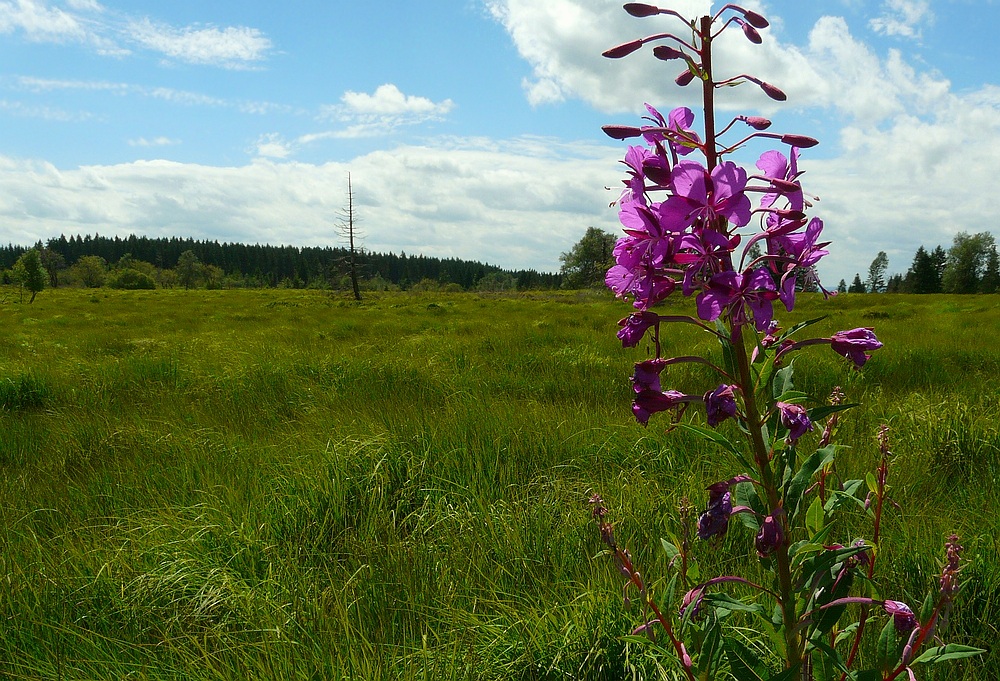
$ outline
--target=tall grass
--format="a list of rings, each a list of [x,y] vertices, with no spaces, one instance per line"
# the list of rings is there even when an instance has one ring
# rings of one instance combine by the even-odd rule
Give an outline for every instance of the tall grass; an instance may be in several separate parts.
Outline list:
[[[676,530],[674,509],[685,494],[702,504],[704,487],[726,469],[715,449],[681,434],[637,427],[628,412],[630,363],[646,355],[622,350],[613,335],[622,307],[600,295],[574,294],[499,297],[394,294],[355,305],[317,291],[47,292],[32,305],[0,306],[0,678],[287,679],[651,679],[657,663],[622,638],[636,620],[621,604],[619,582],[603,558],[582,500],[599,490],[611,504],[620,532],[651,579],[664,571],[658,538]],[[997,637],[1000,585],[996,486],[1000,457],[995,379],[1000,363],[1000,310],[994,297],[851,295],[826,303],[806,296],[795,319],[829,315],[820,332],[873,324],[887,346],[858,374],[832,353],[816,347],[800,368],[801,381],[820,396],[838,384],[865,406],[844,418],[842,472],[860,478],[875,462],[874,432],[883,420],[893,427],[892,495],[902,509],[890,514],[880,557],[883,593],[913,603],[933,584],[943,538],[953,530],[962,534],[971,562],[951,638],[989,648]],[[753,538],[735,529],[721,547],[698,546],[699,560],[709,569],[731,567]],[[716,352],[709,337],[692,329],[671,329],[667,344],[679,352]],[[994,652],[941,678],[993,678],[1000,668]],[[697,393],[709,378],[697,368],[672,368],[667,381]],[[865,531],[862,518],[844,531]]]

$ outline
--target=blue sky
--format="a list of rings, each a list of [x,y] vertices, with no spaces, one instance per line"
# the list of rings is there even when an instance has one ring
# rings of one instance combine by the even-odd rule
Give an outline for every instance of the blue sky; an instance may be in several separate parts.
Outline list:
[[[613,199],[625,146],[600,134],[603,122],[633,123],[646,100],[664,110],[683,104],[696,106],[695,92],[672,85],[676,65],[657,62],[645,51],[618,62],[600,58],[602,49],[677,25],[628,17],[618,3],[601,0],[460,0],[353,2],[313,0],[155,3],[114,0],[0,0],[0,241],[26,244],[61,234],[138,234],[301,245],[337,244],[334,222],[343,206],[350,171],[368,249],[476,259],[511,268],[559,269],[559,258],[591,225],[617,231]],[[865,271],[879,249],[890,254],[890,272],[906,271],[918,246],[948,245],[957,231],[994,231],[995,162],[1000,156],[1000,52],[994,34],[1000,15],[997,2],[962,0],[777,0],[744,4],[772,20],[762,46],[753,46],[736,32],[719,46],[717,70],[752,73],[785,89],[790,100],[778,106],[747,86],[728,91],[722,104],[728,113],[761,113],[775,120],[775,129],[818,137],[822,145],[803,154],[806,189],[822,198],[816,208],[834,245],[819,271],[828,285]],[[710,8],[704,0],[678,0],[666,5],[694,17]]]

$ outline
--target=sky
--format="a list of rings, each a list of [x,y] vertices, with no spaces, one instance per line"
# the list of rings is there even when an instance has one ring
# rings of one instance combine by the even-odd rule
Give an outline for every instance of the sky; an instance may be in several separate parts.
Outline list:
[[[600,57],[603,50],[636,37],[682,28],[669,17],[636,19],[608,0],[384,0],[376,2],[317,0],[152,3],[133,0],[0,0],[0,242],[27,245],[62,234],[141,235],[304,246],[341,245],[336,227],[346,206],[349,173],[364,246],[370,250],[479,260],[511,269],[559,270],[559,258],[592,226],[619,232],[615,208],[627,144],[609,139],[599,129],[605,123],[637,124],[647,102],[664,111],[684,104],[698,110],[697,90],[674,85],[677,63],[657,61],[647,49],[617,61]],[[762,45],[753,45],[737,30],[727,31],[716,47],[716,73],[750,73],[785,90],[789,100],[778,105],[750,84],[720,92],[720,118],[749,114],[769,116],[776,131],[810,135],[821,143],[802,154],[803,186],[814,195],[831,253],[818,268],[826,286],[864,275],[879,250],[889,254],[889,272],[905,272],[918,246],[950,245],[956,232],[997,232],[995,166],[1000,156],[1000,48],[994,34],[1000,19],[1000,0],[754,0],[743,4],[771,20]],[[677,0],[664,4],[691,18],[721,8],[703,0]],[[760,148],[734,159],[752,167]]]

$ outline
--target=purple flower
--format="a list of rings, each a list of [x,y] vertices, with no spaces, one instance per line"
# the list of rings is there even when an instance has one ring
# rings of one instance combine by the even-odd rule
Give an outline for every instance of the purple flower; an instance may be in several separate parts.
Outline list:
[[[728,418],[734,417],[737,411],[737,407],[734,390],[735,386],[723,384],[713,391],[707,392],[704,397],[707,417],[707,422],[710,427],[715,427],[720,423]]]
[[[756,329],[762,331],[767,329],[773,317],[772,301],[778,297],[774,282],[768,270],[762,267],[745,276],[731,270],[722,271],[713,276],[705,290],[697,296],[696,302],[699,318],[708,321],[713,321],[718,318],[726,307],[732,306],[732,319],[735,324],[747,323],[746,313],[743,303],[751,309]]]
[[[789,431],[788,438],[789,442],[794,442],[807,432],[813,430],[813,425],[809,419],[805,408],[799,405],[781,402],[777,402],[776,406],[779,412],[781,424]]]
[[[792,263],[798,267],[812,267],[823,257],[829,253],[823,249],[830,242],[817,243],[819,235],[823,228],[823,221],[818,218],[813,218],[809,223],[804,232],[784,235],[774,239],[781,247]]]
[[[623,204],[619,212],[619,219],[627,236],[619,239],[613,251],[616,263],[628,267],[633,267],[641,262],[654,266],[660,265],[671,250],[671,230],[664,228],[659,217],[653,211],[659,204],[649,207],[637,202]]]
[[[792,146],[790,159],[785,157],[780,151],[766,151],[757,161],[756,165],[764,174],[766,178],[795,183],[799,174],[797,166],[799,155],[799,149]],[[794,210],[802,210],[804,203],[801,187],[795,192],[788,192],[784,194],[788,198],[790,208]],[[781,193],[773,190],[763,194],[760,204],[763,209],[772,207]]]
[[[759,556],[763,558],[772,554],[784,542],[784,534],[780,520],[776,518],[774,514],[770,514],[764,519],[759,532],[755,539],[755,547]]]
[[[857,328],[850,330],[837,332],[830,339],[832,350],[853,361],[856,367],[860,369],[871,356],[865,352],[877,350],[882,347],[882,343],[877,339],[871,328]]]
[[[719,216],[738,226],[744,226],[750,221],[751,203],[745,192],[747,177],[746,171],[735,163],[727,161],[716,166],[710,173],[699,163],[692,161],[681,161],[674,167],[671,176],[674,194],[664,202],[660,210],[662,220],[677,227],[678,231],[700,221],[707,224]]]
[[[674,290],[676,285],[673,279],[661,274],[653,267],[642,264],[631,268],[620,265],[613,266],[607,273],[605,279],[606,286],[614,292],[617,297],[625,299],[630,295],[634,298],[633,307],[642,310],[652,306],[669,296]]]
[[[659,377],[666,364],[665,359],[657,358],[658,359],[646,360],[635,364],[633,376],[631,378],[634,392],[639,393],[647,390],[660,391],[661,389]]]
[[[672,110],[666,120],[659,111],[647,103],[646,108],[650,115],[652,121],[656,123],[656,127],[667,129],[679,134],[669,135],[660,132],[652,132],[647,126],[643,128],[643,137],[651,144],[660,146],[664,140],[669,141],[670,146],[674,153],[681,156],[691,153],[700,143],[700,138],[692,129],[694,114],[688,107],[679,107]]]
[[[730,480],[716,483],[708,487],[709,495],[709,502],[706,511],[699,516],[697,532],[700,539],[706,540],[714,536],[724,536],[728,529],[729,519],[733,509],[729,488]]]
[[[677,265],[686,266],[683,281],[683,292],[686,297],[693,294],[698,283],[710,279],[712,275],[722,269],[723,256],[732,252],[739,243],[739,237],[735,236],[731,239],[713,229],[702,229],[693,234],[686,234],[679,239],[679,252],[672,259]]]
[[[677,408],[690,399],[687,395],[678,391],[670,390],[664,392],[654,389],[645,389],[637,392],[632,408],[634,416],[639,423],[647,426],[649,418],[652,414]]]
[[[623,347],[635,347],[639,344],[647,329],[654,325],[658,322],[659,318],[655,313],[644,311],[640,311],[629,316],[619,321],[620,330],[616,336],[622,341]]]
[[[883,607],[886,613],[893,616],[894,625],[897,633],[904,635],[910,633],[917,625],[916,618],[911,609],[905,603],[889,600],[885,600]]]

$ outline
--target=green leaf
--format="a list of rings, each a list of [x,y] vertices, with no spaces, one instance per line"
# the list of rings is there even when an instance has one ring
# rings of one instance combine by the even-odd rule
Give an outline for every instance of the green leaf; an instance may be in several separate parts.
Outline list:
[[[680,555],[680,551],[675,545],[664,538],[661,538],[661,544],[667,555],[668,562],[672,561]]]
[[[822,419],[826,418],[834,413],[846,410],[861,405],[858,403],[851,403],[847,404],[818,406],[808,410],[808,415],[811,421],[816,422]]]
[[[848,674],[849,670],[839,653],[827,643],[818,637],[810,641],[816,648],[822,652],[827,661],[843,674]]]
[[[798,678],[800,671],[800,665],[795,665],[795,666],[785,670],[769,678],[768,681],[794,681]]]
[[[744,526],[751,530],[756,534],[760,529],[760,522],[757,515],[766,515],[766,510],[758,495],[754,484],[750,482],[736,484],[732,500],[734,506],[746,506],[752,509],[755,513],[739,513],[737,516]]]
[[[919,617],[921,623],[927,623],[933,614],[936,600],[934,592],[929,592],[922,606]]]
[[[724,617],[733,612],[748,612],[756,614],[767,620],[767,612],[760,604],[754,603],[746,603],[723,593],[705,594],[703,602],[716,610],[720,617]]]
[[[837,490],[833,491],[824,508],[825,511],[828,515],[833,513],[845,505],[852,502],[862,507],[864,506],[864,499],[860,499],[856,496],[858,491],[865,482],[862,480],[852,480],[845,482],[843,490]]]
[[[929,649],[911,663],[913,664],[935,664],[946,661],[971,657],[983,654],[986,650],[973,647],[956,644],[949,644]]]
[[[723,435],[715,430],[687,423],[681,423],[677,425],[682,429],[696,434],[709,441],[714,442],[732,454],[742,466],[751,470],[755,468],[738,448]]]
[[[817,496],[810,505],[806,514],[806,527],[811,535],[817,534],[823,529],[825,519],[824,506],[821,499]]]
[[[827,315],[824,316],[801,322],[791,327],[778,337],[779,342],[791,336],[802,329],[820,322],[826,319]]]
[[[872,494],[878,494],[878,486],[877,479],[874,473],[869,471],[866,476],[866,481],[868,489],[870,490]]]
[[[881,632],[877,646],[877,658],[879,666],[883,671],[889,671],[895,667],[899,658],[897,648],[898,647],[894,618],[890,617],[888,621]]]
[[[834,681],[839,678],[840,674],[836,669],[832,661],[825,654],[817,650],[812,653],[812,670],[815,681]]]
[[[793,363],[789,363],[787,366],[777,371],[772,386],[773,393],[773,398],[777,401],[780,396],[794,389],[793,380]]]
[[[753,652],[739,640],[727,636],[722,643],[730,666],[730,670],[736,681],[765,681],[769,675],[767,668]]]
[[[796,404],[801,403],[809,399],[809,395],[803,392],[794,390],[789,390],[775,397],[775,402],[782,402],[792,404]]]
[[[853,681],[883,681],[883,674],[878,670],[863,670],[856,672],[853,676]]]
[[[836,445],[829,445],[813,452],[804,462],[787,487],[785,498],[785,509],[789,514],[790,524],[794,525],[794,520],[797,513],[801,496],[811,483],[815,473],[833,459],[838,448]]]

